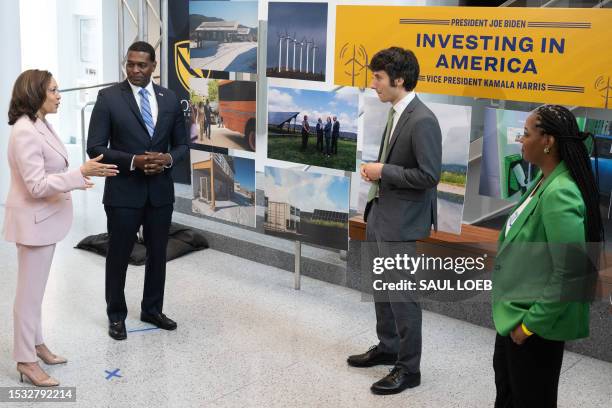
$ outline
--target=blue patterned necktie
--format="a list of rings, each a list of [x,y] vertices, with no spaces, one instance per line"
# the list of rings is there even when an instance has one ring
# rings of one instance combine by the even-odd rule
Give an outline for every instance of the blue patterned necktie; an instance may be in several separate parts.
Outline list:
[[[152,137],[154,132],[154,126],[152,114],[148,96],[148,92],[145,88],[141,88],[139,92],[141,103],[140,105],[142,117],[145,123],[148,132],[150,137]]]

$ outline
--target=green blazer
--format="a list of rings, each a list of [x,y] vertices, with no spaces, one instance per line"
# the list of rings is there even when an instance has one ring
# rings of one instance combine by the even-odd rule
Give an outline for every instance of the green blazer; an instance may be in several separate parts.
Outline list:
[[[587,337],[589,333],[589,304],[584,297],[568,300],[563,297],[572,283],[585,277],[586,210],[582,196],[565,163],[561,162],[543,183],[520,215],[515,221],[506,236],[504,227],[499,237],[498,250],[493,278],[493,319],[497,332],[504,337],[522,322],[531,331],[543,338],[561,341]],[[530,189],[522,197],[512,213],[526,200],[542,177],[541,173]]]

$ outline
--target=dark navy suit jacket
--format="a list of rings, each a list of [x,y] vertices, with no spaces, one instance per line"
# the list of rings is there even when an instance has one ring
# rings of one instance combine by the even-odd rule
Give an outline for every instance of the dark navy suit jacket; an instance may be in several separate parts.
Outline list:
[[[158,207],[174,203],[174,187],[170,168],[157,175],[147,176],[140,169],[130,170],[133,155],[142,154],[146,151],[168,153],[172,156],[174,165],[188,152],[188,141],[185,122],[179,100],[171,90],[153,84],[158,106],[158,114],[154,134],[150,137],[128,81],[100,90],[91,116],[87,146],[87,154],[92,158],[104,153],[103,163],[117,164],[120,172],[118,176],[106,178],[103,202],[107,206],[137,208],[141,208],[148,204]]]
[[[332,136],[338,137],[339,135],[340,124],[339,121],[334,121],[332,127]]]

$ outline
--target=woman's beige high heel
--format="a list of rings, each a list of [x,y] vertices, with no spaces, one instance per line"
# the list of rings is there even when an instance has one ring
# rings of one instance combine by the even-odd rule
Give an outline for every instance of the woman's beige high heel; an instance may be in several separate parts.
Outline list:
[[[37,355],[45,364],[50,365],[64,364],[67,363],[67,359],[63,357],[54,354],[43,344],[36,346],[36,351]]]
[[[27,365],[19,363],[17,365],[17,370],[20,374],[20,380],[23,384],[24,380],[23,379],[24,376],[34,385],[38,387],[53,387],[61,385],[58,381],[53,378],[49,376],[41,369],[40,370],[48,377],[43,380],[39,380],[35,379],[33,373],[29,370]]]

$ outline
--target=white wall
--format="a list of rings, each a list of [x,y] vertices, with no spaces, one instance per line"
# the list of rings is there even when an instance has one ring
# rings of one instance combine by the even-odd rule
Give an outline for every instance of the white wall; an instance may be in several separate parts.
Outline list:
[[[102,28],[102,77],[102,83],[117,82],[119,79],[119,61],[117,47],[118,49],[118,9],[116,1],[101,0]]]
[[[8,119],[7,114],[14,81],[21,71],[20,35],[19,12],[19,3],[12,1],[0,1],[0,48],[2,52],[3,61],[0,65],[0,205],[5,204],[10,178],[9,168],[6,160],[7,152],[7,147],[10,129],[7,123]]]
[[[56,77],[61,89],[67,89],[95,85],[101,83],[102,70],[101,9],[101,0],[56,0],[58,55],[58,70]],[[97,90],[90,90],[74,91],[62,93],[62,105],[57,116],[58,122],[57,132],[65,143],[77,143],[81,138],[81,123],[80,110],[87,101],[95,99]],[[92,51],[90,60],[84,62],[81,57],[81,30],[80,23],[81,19],[95,21],[95,27],[89,34],[90,47]]]
[[[95,68],[99,77],[100,71],[97,66],[102,58],[102,42],[99,34],[102,23],[101,18],[101,0],[56,0],[57,4],[58,50],[58,60],[59,68],[58,77],[63,83],[62,88],[79,86],[87,80],[96,80],[85,74],[85,68]],[[95,30],[93,40],[95,45],[92,62],[82,62],[80,59],[80,35],[79,18],[95,19],[97,23],[97,29]]]
[[[31,69],[43,69],[51,71],[55,75],[57,75],[58,65],[58,46],[57,7],[56,0],[19,0],[20,16],[20,22],[21,62],[22,70]],[[16,3],[12,1],[9,3]]]
[[[118,1],[102,0],[20,0],[10,3],[18,3],[22,12],[20,28],[22,69],[37,68],[46,69],[52,72],[62,90],[117,81],[118,76],[117,47],[118,42],[117,21]],[[49,116],[49,120],[53,125],[64,143],[81,143],[81,108],[89,101],[95,101],[98,89],[62,92],[62,104],[58,114]],[[81,56],[80,19],[94,20],[96,25],[90,34],[91,41],[92,57],[90,61],[82,61]]]
[[[56,0],[19,0],[20,18],[19,17],[21,54],[21,70],[34,69],[48,70],[58,79],[58,38],[57,15],[57,4]],[[50,115],[48,119],[55,129],[59,128],[57,115]],[[14,0],[9,3],[16,3]]]

